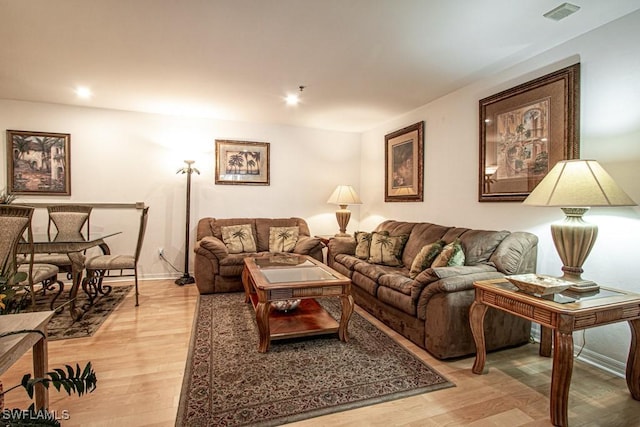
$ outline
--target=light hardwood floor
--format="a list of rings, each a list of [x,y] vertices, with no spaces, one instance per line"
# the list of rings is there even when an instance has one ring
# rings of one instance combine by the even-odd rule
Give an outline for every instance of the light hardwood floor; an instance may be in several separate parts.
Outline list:
[[[71,419],[61,421],[63,426],[174,426],[195,306],[198,293],[194,285],[179,287],[170,280],[142,281],[140,307],[134,307],[133,292],[109,317],[93,337],[49,342],[49,368],[69,363],[92,361],[98,378],[98,387],[94,393],[81,397],[50,391],[50,407],[59,414],[67,410]],[[538,357],[536,344],[488,354],[487,360],[488,373],[480,376],[471,373],[473,357],[452,361],[441,362],[372,319],[373,322],[454,383],[456,387],[298,422],[290,425],[301,427],[333,426],[550,426],[548,394],[550,387],[551,359]],[[569,421],[572,426],[588,426],[625,427],[640,426],[640,403],[630,397],[624,380],[576,361],[571,385]],[[25,372],[31,372],[31,354],[28,353],[0,378],[5,387],[18,383]],[[6,407],[28,407],[27,395],[19,388],[6,396]],[[358,308],[358,312],[371,319]]]

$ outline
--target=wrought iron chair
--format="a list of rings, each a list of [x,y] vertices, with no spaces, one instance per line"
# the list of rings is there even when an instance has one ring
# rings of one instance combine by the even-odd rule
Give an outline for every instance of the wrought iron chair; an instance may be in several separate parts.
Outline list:
[[[60,289],[50,303],[50,308],[54,309],[55,301],[63,291],[65,285],[56,278],[59,271],[57,266],[50,264],[33,263],[33,238],[31,226],[33,211],[32,207],[12,205],[0,205],[0,258],[2,270],[2,275],[6,281],[3,290],[5,297],[10,298],[28,292],[31,300],[31,306],[35,307],[37,287],[40,284],[42,291],[53,291],[57,284]],[[27,276],[25,280],[10,284],[12,277],[17,273],[23,273]],[[19,243],[22,248],[28,248],[25,254],[18,250]],[[26,239],[23,237],[26,230]]]
[[[94,299],[100,294],[105,295],[111,291],[111,286],[107,285],[103,285],[103,279],[110,277],[134,277],[135,285],[135,305],[139,306],[138,276],[137,268],[146,229],[149,207],[144,207],[141,214],[136,249],[133,255],[106,254],[87,258],[85,262],[86,276],[83,280],[82,285],[83,289],[90,298],[90,304],[93,304]]]
[[[54,239],[57,235],[76,236],[81,236],[88,239],[90,231],[90,215],[93,207],[81,205],[52,205],[47,208],[49,217],[48,221],[47,232],[49,239]],[[50,254],[36,254],[34,259],[36,263],[46,263],[58,266],[60,270],[66,274],[68,279],[71,281],[72,265],[68,255],[63,253],[61,254],[54,253]],[[82,232],[86,230],[86,234]]]

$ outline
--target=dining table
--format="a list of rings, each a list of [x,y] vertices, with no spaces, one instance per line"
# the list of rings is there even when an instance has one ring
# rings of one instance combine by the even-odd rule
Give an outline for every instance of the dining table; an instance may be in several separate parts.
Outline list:
[[[104,241],[108,238],[120,234],[120,231],[105,233],[94,233],[92,230],[90,237],[86,237],[79,233],[65,235],[61,234],[52,235],[35,233],[33,235],[33,254],[40,254],[59,253],[66,254],[69,258],[72,270],[71,275],[72,285],[69,295],[69,311],[73,320],[80,320],[84,314],[85,310],[78,306],[76,302],[78,290],[81,284],[85,265],[84,263],[85,259],[84,251],[91,248],[97,247],[106,255],[110,254],[110,250],[108,244]],[[30,253],[30,248],[31,244],[26,241],[23,241],[18,244],[18,253]]]

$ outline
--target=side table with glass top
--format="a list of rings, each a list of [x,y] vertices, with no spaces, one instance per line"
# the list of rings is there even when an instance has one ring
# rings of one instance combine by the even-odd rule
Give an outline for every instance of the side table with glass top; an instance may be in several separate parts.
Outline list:
[[[598,326],[625,321],[629,323],[631,331],[631,343],[626,370],[626,379],[629,390],[633,399],[640,400],[640,354],[637,350],[640,333],[640,294],[604,287],[589,293],[575,293],[567,291],[542,297],[521,291],[505,279],[496,279],[475,282],[475,299],[470,308],[470,324],[477,350],[475,361],[472,370],[476,374],[482,374],[486,360],[486,351],[484,335],[484,316],[489,306],[541,324],[540,355],[550,357],[553,337],[553,357],[550,399],[550,414],[553,425],[560,426],[568,426],[568,397],[573,365],[573,332]]]

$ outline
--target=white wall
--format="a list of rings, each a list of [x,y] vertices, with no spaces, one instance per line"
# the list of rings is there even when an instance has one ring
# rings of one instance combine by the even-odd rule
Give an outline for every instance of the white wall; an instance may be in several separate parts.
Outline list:
[[[608,24],[521,64],[441,98],[363,135],[361,193],[364,204],[361,208],[360,226],[364,229],[371,229],[383,218],[423,221],[474,228],[520,230],[531,231],[539,236],[538,273],[560,275],[561,264],[550,236],[549,224],[564,218],[560,209],[525,206],[519,203],[481,203],[477,202],[479,151],[478,100],[576,62],[581,62],[581,158],[594,158],[604,166],[619,184],[635,201],[640,202],[640,44],[640,11]],[[584,265],[585,272],[583,276],[613,287],[640,292],[638,277],[640,262],[640,208],[594,208],[586,216],[587,220],[599,225],[599,236],[594,249]],[[384,203],[384,135],[421,120],[425,120],[425,164],[424,203]],[[629,327],[625,322],[587,330],[584,354],[601,365],[620,373],[624,372],[624,367],[630,343]],[[576,343],[582,344],[582,333],[575,335]]]
[[[163,246],[167,258],[182,272],[184,260],[186,176],[175,172],[184,165],[183,159],[194,159],[201,174],[192,176],[191,236],[192,248],[198,219],[206,216],[221,217],[280,217],[299,216],[308,220],[312,234],[332,234],[337,232],[336,207],[325,202],[337,184],[348,183],[357,187],[359,180],[360,135],[273,125],[219,121],[5,100],[0,100],[0,129],[70,133],[72,195],[68,197],[20,197],[17,202],[68,203],[133,203],[141,201],[150,206],[148,227],[140,263],[140,273],[143,278],[178,277],[175,272],[158,258],[157,249]],[[223,139],[270,142],[270,186],[214,185],[215,139]],[[135,210],[93,210],[90,227],[96,231],[120,230],[124,233],[108,240],[112,252],[133,253],[137,236],[138,214]],[[6,135],[2,136],[4,144],[0,154],[0,188],[6,187]],[[46,231],[46,211],[40,208],[34,218],[34,228]],[[355,206],[354,217],[359,216]]]
[[[164,247],[168,258],[181,270],[184,254],[185,175],[175,175],[183,160],[192,157],[202,174],[193,176],[191,217],[192,241],[197,220],[204,216],[300,216],[307,219],[314,234],[336,233],[335,207],[325,203],[334,187],[342,182],[356,186],[364,205],[354,207],[349,231],[370,229],[385,218],[432,222],[473,228],[527,230],[540,237],[538,272],[559,275],[561,265],[549,236],[549,224],[562,218],[560,209],[527,207],[517,203],[477,203],[478,133],[478,100],[578,61],[582,63],[581,110],[581,158],[597,158],[633,199],[640,202],[640,45],[640,11],[562,45],[531,60],[444,97],[362,135],[250,123],[230,122],[0,100],[0,128],[71,133],[72,196],[67,198],[21,197],[22,202],[144,202],[150,206],[150,218],[141,264],[142,277],[178,277],[172,270],[158,260],[157,247]],[[636,208],[593,209],[586,218],[600,226],[600,234],[594,250],[584,266],[588,278],[619,288],[640,291],[636,276],[640,258],[640,210]],[[384,203],[384,135],[421,120],[425,120],[425,197],[422,203]],[[271,142],[271,186],[214,186],[214,142],[215,138]],[[631,338],[626,323],[588,330],[584,354],[621,374]],[[114,252],[132,252],[137,228],[136,211],[95,211],[92,216],[92,229],[123,230],[123,234],[109,240]],[[0,188],[6,186],[6,170],[0,173]],[[6,169],[5,150],[1,150],[0,166]],[[39,213],[36,219],[43,229],[46,217]]]

